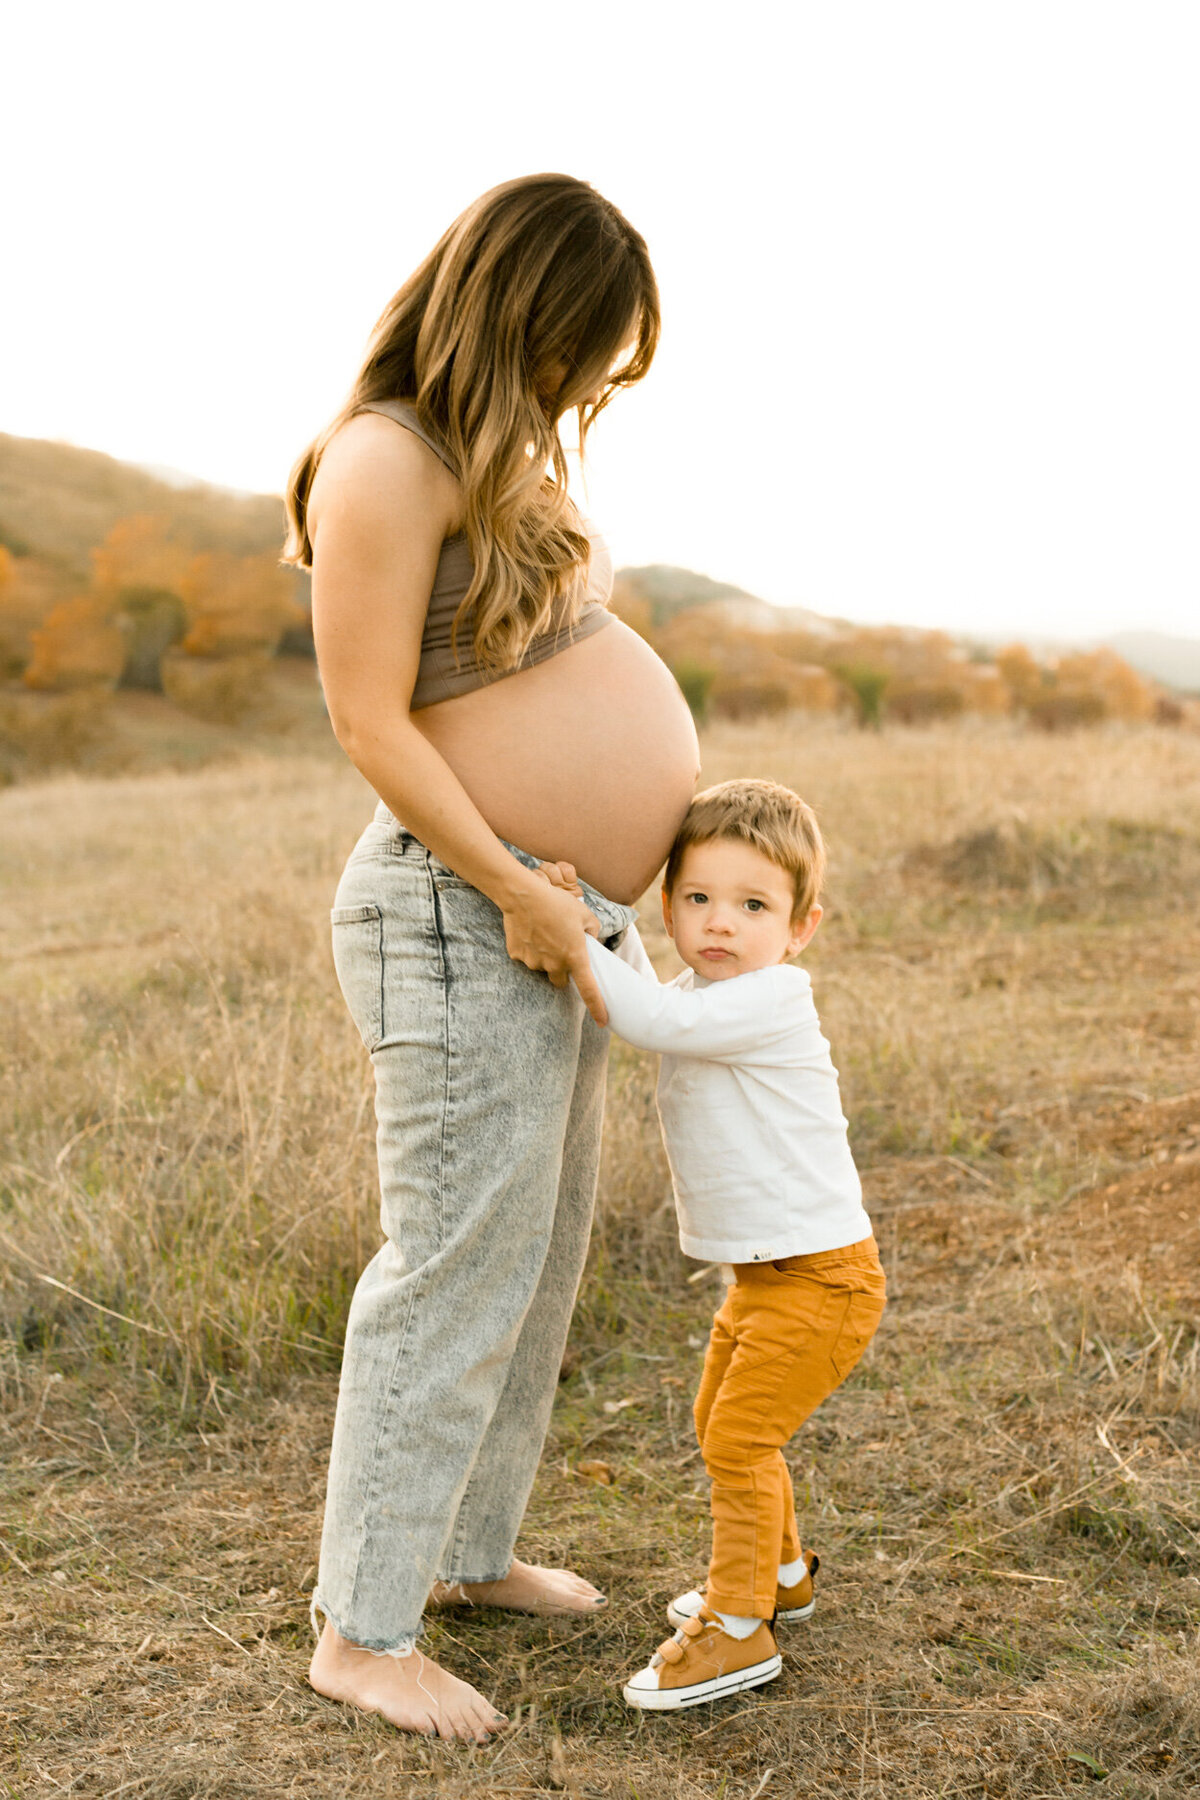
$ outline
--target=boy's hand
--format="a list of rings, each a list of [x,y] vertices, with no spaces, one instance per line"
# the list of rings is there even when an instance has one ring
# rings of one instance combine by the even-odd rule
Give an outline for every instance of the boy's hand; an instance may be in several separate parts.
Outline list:
[[[574,866],[567,861],[541,862],[535,872],[552,886],[572,894],[583,903],[584,896]],[[600,932],[598,922],[585,903],[585,930],[589,935],[599,938]]]
[[[582,899],[582,889],[578,882],[576,871],[573,865],[564,861],[540,863],[536,872],[553,885],[573,893],[578,898]]]

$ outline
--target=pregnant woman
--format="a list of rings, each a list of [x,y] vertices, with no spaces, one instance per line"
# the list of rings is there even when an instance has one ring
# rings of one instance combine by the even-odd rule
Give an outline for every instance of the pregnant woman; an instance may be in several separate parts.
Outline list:
[[[541,1450],[589,1235],[601,1131],[607,1044],[605,1016],[586,955],[583,906],[533,873],[540,858],[574,863],[599,936],[615,944],[664,857],[694,789],[698,758],[691,716],[670,673],[646,644],[607,611],[612,563],[569,499],[557,421],[574,408],[581,437],[614,392],[644,376],[659,336],[658,296],[644,240],[585,182],[543,174],[498,186],[466,210],[386,308],[347,405],[296,466],[289,494],[290,558],[312,568],[315,645],[334,732],[381,802],[345,867],[332,917],[338,979],[374,1064],[384,1245],[359,1279],[348,1319],[314,1613],[325,1618],[309,1675],[315,1689],[414,1730],[481,1742],[506,1722],[486,1699],[415,1648],[425,1604],[484,1603],[537,1612],[590,1612],[604,1597],[577,1575],[517,1563],[512,1553]]]

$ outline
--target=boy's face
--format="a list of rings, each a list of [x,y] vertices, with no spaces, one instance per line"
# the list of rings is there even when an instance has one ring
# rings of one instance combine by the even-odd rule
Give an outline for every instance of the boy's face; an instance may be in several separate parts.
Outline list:
[[[720,839],[687,846],[672,892],[662,894],[665,925],[683,961],[695,972],[710,980],[720,980],[779,964],[808,944],[823,914],[817,905],[807,915],[793,918],[794,890],[791,876],[757,849],[737,840]]]

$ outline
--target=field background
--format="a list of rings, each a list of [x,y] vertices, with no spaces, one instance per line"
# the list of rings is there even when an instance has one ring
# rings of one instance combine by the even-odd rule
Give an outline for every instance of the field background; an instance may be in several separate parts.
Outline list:
[[[828,1796],[1186,1795],[1200,1784],[1197,1303],[1200,1299],[1200,918],[1200,736],[1143,724],[1051,738],[985,720],[880,733],[788,719],[706,732],[704,780],[754,772],[790,782],[819,808],[831,846],[830,911],[809,960],[892,1290],[888,1317],[865,1363],[791,1446],[799,1499],[824,1568],[814,1623],[786,1632],[784,1677],[760,1694],[661,1720],[629,1713],[617,1684],[664,1636],[663,1603],[703,1572],[706,1494],[687,1409],[718,1287],[679,1256],[652,1103],[652,1061],[615,1044],[599,1222],[523,1553],[571,1563],[607,1588],[611,1610],[581,1628],[481,1612],[432,1622],[428,1647],[517,1715],[516,1729],[486,1752],[415,1743],[319,1699],[305,1686],[308,1614],[344,1310],[358,1269],[377,1244],[368,1065],[335,987],[325,921],[339,867],[370,811],[366,788],[317,730],[298,729],[255,750],[214,735],[165,772],[39,780],[0,792],[2,1419],[3,1793],[128,1797],[568,1794],[638,1800]],[[664,972],[674,967],[648,899],[647,936]]]

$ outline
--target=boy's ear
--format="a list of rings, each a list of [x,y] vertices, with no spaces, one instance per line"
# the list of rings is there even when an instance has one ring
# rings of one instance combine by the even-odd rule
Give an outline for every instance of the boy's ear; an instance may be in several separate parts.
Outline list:
[[[668,936],[673,940],[673,921],[670,897],[668,888],[664,885],[661,894],[662,909],[665,928]]]
[[[790,957],[796,955],[808,945],[816,931],[823,915],[823,908],[819,905],[814,905],[804,917],[793,919],[786,955]]]

